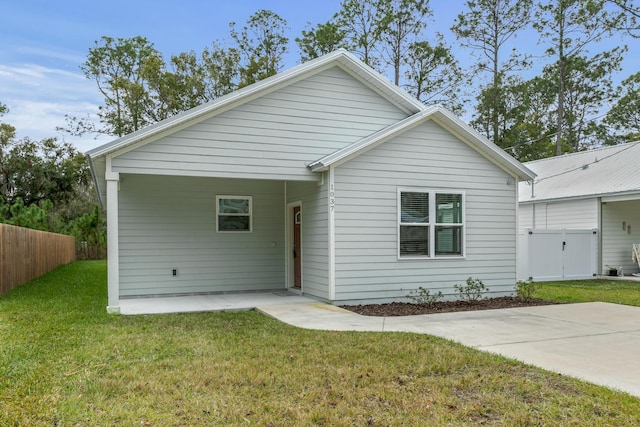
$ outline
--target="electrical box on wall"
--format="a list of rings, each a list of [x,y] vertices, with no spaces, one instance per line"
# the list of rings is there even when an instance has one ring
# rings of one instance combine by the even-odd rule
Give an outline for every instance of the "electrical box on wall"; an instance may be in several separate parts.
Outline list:
[[[172,276],[177,276],[177,269],[173,269],[172,272]]]

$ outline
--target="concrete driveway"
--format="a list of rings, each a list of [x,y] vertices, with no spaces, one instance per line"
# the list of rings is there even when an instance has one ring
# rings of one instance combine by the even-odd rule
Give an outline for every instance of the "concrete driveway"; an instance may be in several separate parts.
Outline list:
[[[424,333],[449,339],[481,350],[499,354],[552,371],[571,376],[619,390],[640,397],[640,308],[607,303],[589,303],[545,306],[384,318],[362,316],[335,306],[316,302],[260,306],[259,311],[289,324],[304,328],[322,330],[400,332]]]

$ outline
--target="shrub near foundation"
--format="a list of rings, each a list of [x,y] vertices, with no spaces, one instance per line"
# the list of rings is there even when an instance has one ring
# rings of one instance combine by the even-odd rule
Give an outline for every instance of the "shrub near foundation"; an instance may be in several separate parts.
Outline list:
[[[483,294],[489,291],[489,288],[486,287],[480,279],[474,279],[470,277],[466,281],[466,285],[454,285],[454,288],[458,294],[460,300],[472,303],[479,301],[483,299]]]
[[[431,290],[419,286],[417,290],[413,290],[406,296],[410,299],[416,304],[428,306],[432,306],[440,300],[443,296],[441,290],[435,293],[431,293]]]

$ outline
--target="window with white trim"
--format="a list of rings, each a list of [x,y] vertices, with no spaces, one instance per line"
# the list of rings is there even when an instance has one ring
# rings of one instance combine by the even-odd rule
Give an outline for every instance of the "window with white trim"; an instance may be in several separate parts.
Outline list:
[[[252,232],[252,196],[236,196],[218,195],[216,198],[216,226],[217,232]]]
[[[418,258],[459,257],[464,256],[464,192],[442,191],[419,189],[398,189],[398,258]]]

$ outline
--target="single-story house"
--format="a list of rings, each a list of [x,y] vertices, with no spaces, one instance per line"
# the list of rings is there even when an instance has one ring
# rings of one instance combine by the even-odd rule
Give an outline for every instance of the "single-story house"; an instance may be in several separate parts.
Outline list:
[[[527,167],[538,175],[534,181],[519,183],[519,232],[526,240],[528,233],[547,230],[563,230],[567,235],[578,229],[593,230],[595,237],[593,241],[595,260],[588,275],[608,275],[611,268],[628,275],[639,272],[637,263],[632,260],[632,243],[640,243],[640,142],[635,142],[574,153],[526,163]],[[537,251],[528,255],[533,260],[548,255],[550,251]],[[527,251],[521,248],[520,255],[524,256]],[[590,244],[585,240],[577,246]],[[561,239],[564,245],[567,239]],[[565,247],[566,252],[571,248]]]
[[[426,107],[345,50],[338,50],[91,150],[87,153],[101,202],[106,204],[108,229],[108,311],[119,312],[119,299],[150,296],[288,290],[336,304],[386,302],[406,298],[409,292],[421,286],[452,295],[454,286],[471,277],[481,279],[494,295],[513,293],[516,277],[518,181],[532,179],[535,174],[442,107]]]

